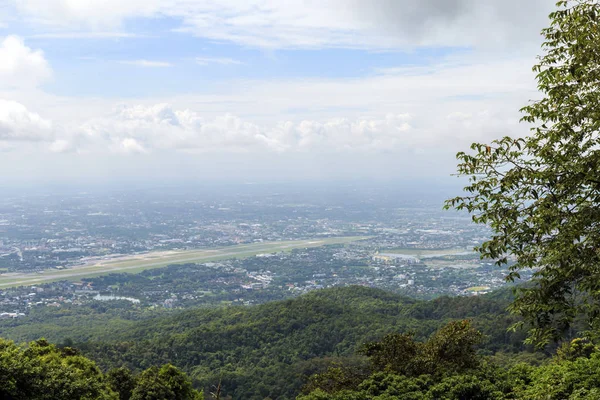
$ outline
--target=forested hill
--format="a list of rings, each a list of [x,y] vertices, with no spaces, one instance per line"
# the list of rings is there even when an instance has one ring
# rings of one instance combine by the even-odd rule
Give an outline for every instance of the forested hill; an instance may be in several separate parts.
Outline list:
[[[380,290],[361,287],[346,287],[315,291],[295,299],[248,307],[232,307],[184,311],[175,315],[139,321],[129,328],[119,330],[106,327],[111,333],[111,338],[74,345],[104,368],[126,366],[135,370],[142,370],[154,365],[172,363],[188,373],[197,387],[211,388],[221,382],[224,393],[236,399],[293,398],[298,394],[308,375],[324,370],[333,361],[353,356],[362,343],[381,339],[385,334],[393,332],[414,332],[416,340],[424,340],[449,320],[473,319],[473,325],[488,337],[480,347],[486,353],[523,350],[524,333],[508,334],[506,329],[515,319],[504,312],[509,300],[507,295],[471,297],[441,298],[431,301],[417,301]]]

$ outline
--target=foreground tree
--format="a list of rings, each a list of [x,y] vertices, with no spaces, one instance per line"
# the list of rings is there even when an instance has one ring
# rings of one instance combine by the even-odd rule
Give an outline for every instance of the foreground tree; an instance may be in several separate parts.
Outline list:
[[[68,400],[72,399],[91,400],[117,400],[118,396],[111,390],[99,368],[90,360],[78,354],[74,350],[69,348],[59,349],[43,339],[31,343],[26,347],[16,345],[12,342],[0,338],[0,398],[18,400]]]
[[[428,374],[435,374],[468,370],[478,367],[478,361],[475,346],[481,342],[482,334],[473,328],[469,320],[451,322],[441,328],[424,343],[415,341],[411,334],[404,334],[394,333],[384,336],[381,341],[363,344],[360,352],[368,357],[375,371],[392,371],[398,374],[408,376],[416,376]]]
[[[443,376],[475,371],[481,364],[476,352],[476,345],[481,342],[482,334],[472,327],[469,320],[452,321],[439,329],[425,342],[416,342],[411,334],[392,333],[385,336],[379,341],[366,343],[360,348],[359,353],[367,357],[371,365],[371,372],[349,365],[334,365],[324,373],[313,375],[304,389],[306,393],[310,392],[318,398],[317,394],[330,398],[325,394],[340,393],[346,390],[353,391],[370,388],[370,396],[374,395],[374,386],[380,389],[391,384],[388,380],[392,375],[393,387],[401,386],[407,391],[423,391],[426,386],[439,382]],[[374,374],[369,382],[369,372]]]
[[[112,369],[105,376],[93,361],[79,354],[78,350],[68,347],[59,348],[43,339],[32,342],[27,345],[17,345],[0,337],[0,399],[21,400],[130,400],[198,400],[202,398],[201,392],[194,390],[188,377],[177,368],[169,364],[160,367],[154,366],[142,372],[139,376],[133,375],[131,371],[125,368]]]
[[[159,368],[155,366],[151,367],[140,374],[136,385],[131,394],[130,400],[200,400],[201,394],[193,389],[192,385],[186,375],[173,365],[167,364]]]
[[[494,368],[485,368],[476,352],[476,345],[480,343],[482,338],[481,333],[474,329],[468,320],[452,321],[438,330],[425,342],[416,342],[411,334],[388,334],[379,341],[364,344],[358,352],[367,357],[371,364],[371,374],[356,370],[350,366],[337,365],[329,369],[324,373],[312,376],[304,390],[307,395],[298,397],[298,400],[377,400],[404,399],[417,400],[438,399],[453,400],[472,399],[491,400],[504,398],[500,390],[501,384],[497,386],[490,379],[498,382]]]
[[[525,138],[504,137],[489,144],[473,143],[471,153],[459,153],[458,175],[469,177],[469,185],[464,189],[468,194],[447,200],[446,208],[467,209],[476,223],[489,225],[493,231],[492,238],[477,248],[483,258],[496,259],[498,265],[507,264],[512,255],[515,261],[510,267],[509,282],[520,277],[519,270],[534,269],[533,285],[519,289],[511,310],[531,324],[528,341],[543,346],[563,336],[578,315],[586,315],[592,328],[597,328],[600,312],[600,29],[599,21],[600,5],[597,0],[572,0],[557,2],[558,10],[550,14],[551,26],[543,31],[545,53],[534,68],[543,98],[523,108],[523,121],[533,126],[531,135]]]
[[[130,370],[124,367],[120,367],[109,370],[106,375],[107,381],[112,390],[118,394],[120,400],[126,400],[130,399],[133,391],[136,387],[137,383],[137,379]]]

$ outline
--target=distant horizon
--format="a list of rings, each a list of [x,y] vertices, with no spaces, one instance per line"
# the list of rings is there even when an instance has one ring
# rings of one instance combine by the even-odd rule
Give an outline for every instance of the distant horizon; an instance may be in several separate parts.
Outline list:
[[[466,181],[465,179],[453,177],[445,178],[415,179],[312,179],[271,181],[267,180],[247,181],[230,181],[201,179],[193,180],[183,178],[160,181],[148,179],[129,179],[99,181],[95,180],[77,179],[70,181],[33,180],[15,181],[9,182],[0,180],[0,184],[5,192],[20,190],[27,192],[50,193],[64,190],[71,192],[101,191],[105,189],[125,192],[139,190],[148,191],[168,189],[179,193],[183,191],[191,191],[208,188],[212,189],[259,190],[266,188],[270,190],[298,190],[319,189],[333,191],[353,189],[360,190],[371,188],[394,190],[415,190],[420,192],[461,191]]]

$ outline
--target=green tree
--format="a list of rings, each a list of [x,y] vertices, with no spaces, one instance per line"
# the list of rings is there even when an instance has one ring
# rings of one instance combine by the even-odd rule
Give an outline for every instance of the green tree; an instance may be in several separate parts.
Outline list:
[[[477,367],[479,361],[476,354],[475,346],[481,342],[482,334],[472,327],[469,320],[452,321],[441,328],[424,343],[416,342],[410,334],[387,334],[381,341],[364,344],[360,351],[369,358],[375,371],[392,371],[399,374],[409,376],[417,376],[425,374],[435,374],[441,372],[454,372],[463,371]]]
[[[545,366],[532,370],[531,379],[530,384],[522,388],[518,393],[518,398],[527,399],[561,400],[564,399],[598,399],[600,392],[600,353],[594,353],[589,358],[581,357],[571,361],[567,360],[558,360]]]
[[[106,383],[103,375],[94,362],[82,356],[78,355],[71,348],[58,349],[43,339],[30,343],[28,347],[18,346],[11,342],[0,339],[0,398],[5,399],[22,400],[62,400],[78,399],[85,400],[116,400],[117,396]]]
[[[309,393],[317,389],[328,393],[332,393],[347,389],[356,389],[363,380],[368,377],[370,371],[365,370],[352,365],[345,365],[339,364],[331,366],[323,373],[312,375],[303,389],[304,393]]]
[[[533,68],[543,98],[524,107],[522,120],[532,126],[530,136],[523,138],[504,137],[487,144],[473,143],[471,153],[458,153],[458,175],[469,177],[469,184],[465,188],[466,194],[446,201],[446,208],[468,209],[476,223],[489,225],[493,231],[492,238],[477,248],[483,258],[496,259],[498,265],[509,264],[511,255],[515,260],[506,279],[512,281],[520,277],[519,270],[533,269],[533,285],[518,289],[516,299],[509,309],[531,324],[528,341],[542,346],[565,335],[577,315],[586,315],[593,324],[598,323],[600,311],[600,157],[600,32],[598,20],[600,5],[596,0],[558,1],[556,11],[550,14],[551,25],[542,31],[544,53]]]
[[[390,370],[403,375],[412,375],[413,371],[413,362],[422,348],[423,344],[415,341],[412,334],[407,334],[393,333],[385,336],[378,342],[372,342],[364,344],[360,350],[361,353],[369,357],[373,367],[376,371]]]
[[[566,360],[574,360],[581,357],[589,358],[590,356],[598,351],[598,348],[592,343],[587,340],[579,338],[576,338],[569,342],[564,342],[557,350],[555,359],[560,362]]]
[[[479,344],[482,340],[482,334],[472,327],[469,320],[463,320],[461,321],[454,321],[449,323],[440,329],[425,343],[423,351],[424,357],[429,365],[434,366],[433,370],[439,369],[445,372],[461,372],[475,368],[479,365],[479,360],[477,356],[475,346]]]
[[[445,379],[441,382],[430,389],[428,394],[430,399],[451,400],[501,400],[505,398],[502,392],[499,391],[491,382],[472,375],[457,375]]]
[[[131,397],[133,391],[136,386],[137,380],[130,370],[124,367],[114,368],[108,371],[106,375],[107,376],[107,380],[112,390],[119,394],[119,400],[129,400]]]
[[[386,395],[407,397],[409,392],[420,396],[430,382],[425,377],[438,379],[449,374],[464,373],[480,365],[474,348],[481,340],[482,334],[474,329],[468,320],[450,322],[435,333],[425,342],[415,342],[411,334],[389,334],[384,336],[380,342],[365,343],[359,351],[370,359],[373,374],[369,377],[367,371],[352,366],[336,365],[329,368],[326,372],[312,376],[304,389],[305,393],[319,397],[329,393],[336,399],[341,392],[362,390],[368,394],[366,398],[377,398]]]
[[[201,398],[200,394],[194,389],[186,375],[177,368],[170,364],[166,364],[160,368],[153,366],[141,373],[138,379],[137,384],[131,395],[131,400],[193,400]]]

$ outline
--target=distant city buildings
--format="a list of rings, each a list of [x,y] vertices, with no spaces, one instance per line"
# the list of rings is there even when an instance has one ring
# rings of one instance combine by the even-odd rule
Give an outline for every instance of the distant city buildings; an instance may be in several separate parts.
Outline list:
[[[221,195],[204,198],[156,194],[142,197],[127,195],[82,195],[75,197],[0,199],[0,275],[15,271],[31,273],[72,268],[80,264],[106,261],[120,256],[177,249],[202,249],[249,243],[321,238],[331,236],[366,236],[365,240],[345,245],[327,246],[273,253],[267,252],[245,258],[164,267],[133,274],[115,272],[101,277],[85,278],[78,282],[57,282],[31,287],[0,290],[0,319],[18,318],[37,308],[52,309],[99,303],[135,307],[174,309],[200,305],[231,304],[250,305],[274,299],[282,299],[325,287],[355,285],[377,287],[420,298],[430,298],[442,295],[478,295],[504,285],[505,270],[498,269],[490,262],[481,260],[470,249],[486,239],[489,232],[485,227],[472,224],[466,215],[441,212],[438,203],[416,207],[389,201],[373,192],[364,197],[331,199],[310,194],[300,202],[297,193],[275,196],[261,193],[245,196]]]

